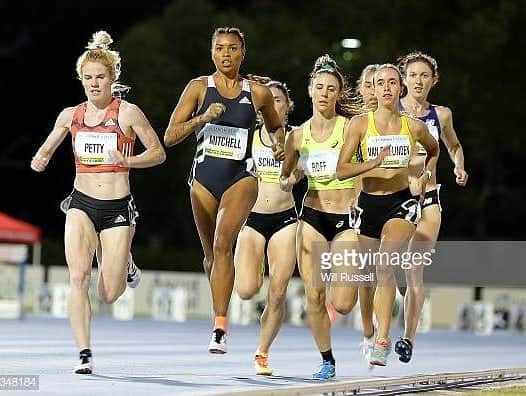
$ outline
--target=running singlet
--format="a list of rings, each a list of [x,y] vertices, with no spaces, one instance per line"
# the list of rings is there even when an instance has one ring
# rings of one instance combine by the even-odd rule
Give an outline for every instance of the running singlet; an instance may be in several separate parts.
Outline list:
[[[224,103],[226,107],[226,111],[217,119],[205,124],[202,128],[196,130],[196,137],[198,142],[198,146],[196,156],[198,163],[206,161],[207,157],[211,157],[225,160],[244,161],[250,158],[250,148],[253,138],[256,115],[252,101],[250,87],[248,80],[243,79],[241,95],[233,99],[223,98],[217,90],[213,76],[208,76],[208,86],[204,101],[197,115],[203,114],[212,103]]]
[[[376,129],[373,112],[368,112],[368,123],[366,132],[360,141],[360,149],[364,160],[370,160],[376,158],[385,145],[390,145],[390,154],[385,158],[380,166],[382,168],[400,168],[407,167],[411,156],[412,149],[414,146],[414,141],[410,132],[408,124],[407,117],[403,115],[400,116],[401,122],[401,129],[399,134],[380,135]]]
[[[340,150],[343,145],[344,126],[347,119],[341,116],[338,116],[333,130],[330,136],[323,142],[316,142],[312,136],[310,120],[304,123],[302,127],[302,139],[299,151],[300,155],[298,167],[302,168],[308,179],[308,190],[337,190],[354,188],[354,177],[341,181],[336,178],[336,168]],[[354,155],[351,161],[356,162],[356,155]]]
[[[111,150],[117,150],[127,157],[133,155],[133,151],[135,139],[125,136],[118,123],[119,110],[121,102],[120,99],[114,98],[108,106],[106,113],[102,121],[97,125],[92,127],[85,124],[84,119],[87,106],[87,102],[81,104],[77,106],[74,112],[71,126],[72,144],[75,159],[76,173],[129,172],[129,168],[120,166],[112,163],[108,153]]]
[[[200,128],[196,129],[197,149],[189,181],[190,186],[195,179],[202,185],[219,201],[226,190],[238,181],[247,176],[253,176],[253,160],[251,154],[251,150],[256,120],[256,113],[248,80],[242,79],[242,90],[236,98],[231,99],[222,97],[218,91],[213,76],[208,76],[207,83],[207,89],[204,100],[196,115],[204,114],[212,103],[223,103],[226,108],[225,112],[218,118]]]
[[[417,117],[419,119],[424,122],[427,126],[430,133],[435,139],[438,143],[441,132],[441,128],[439,118],[436,109],[437,105],[430,104],[428,113],[426,115]],[[426,152],[423,146],[417,142],[416,144],[417,150],[419,155],[425,155]],[[401,102],[399,104],[399,111],[408,113],[404,108]]]

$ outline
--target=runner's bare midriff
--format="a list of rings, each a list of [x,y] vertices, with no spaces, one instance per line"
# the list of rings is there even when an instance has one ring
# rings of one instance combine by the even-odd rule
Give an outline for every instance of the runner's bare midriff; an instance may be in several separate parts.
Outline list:
[[[119,199],[124,197],[130,194],[129,174],[126,172],[119,173],[110,172],[106,173],[77,173],[74,183],[75,189],[93,198],[102,200]]]

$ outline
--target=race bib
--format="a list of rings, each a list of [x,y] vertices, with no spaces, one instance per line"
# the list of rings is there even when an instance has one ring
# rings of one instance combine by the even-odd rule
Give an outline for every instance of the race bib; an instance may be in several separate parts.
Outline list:
[[[108,133],[86,132],[78,131],[75,137],[75,152],[79,161],[83,164],[88,165],[111,164],[112,162],[108,153],[111,150],[117,150],[117,133]]]
[[[385,168],[394,168],[407,167],[410,159],[411,149],[409,138],[407,135],[388,135],[384,136],[368,136],[366,141],[367,149],[367,156],[368,160],[376,158],[384,146],[390,145],[390,154],[383,161],[380,167]]]
[[[269,182],[279,183],[279,177],[280,175],[282,162],[274,159],[272,149],[265,147],[258,147],[252,149],[252,157],[253,157],[257,173],[264,181]]]
[[[301,157],[301,167],[303,168],[305,175],[319,182],[329,182],[335,179],[337,162],[339,154],[339,150],[328,150],[310,153],[309,153]]]
[[[247,147],[248,135],[248,130],[243,128],[232,127],[207,123],[204,127],[202,131],[204,135],[204,152],[205,156],[234,160],[240,160],[244,159]]]

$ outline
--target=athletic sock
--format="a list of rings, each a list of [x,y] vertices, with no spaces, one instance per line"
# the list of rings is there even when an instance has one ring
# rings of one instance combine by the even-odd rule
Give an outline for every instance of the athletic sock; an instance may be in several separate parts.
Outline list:
[[[335,360],[332,353],[332,349],[330,349],[324,352],[321,352],[322,360],[325,361],[331,362],[331,364],[335,365]]]

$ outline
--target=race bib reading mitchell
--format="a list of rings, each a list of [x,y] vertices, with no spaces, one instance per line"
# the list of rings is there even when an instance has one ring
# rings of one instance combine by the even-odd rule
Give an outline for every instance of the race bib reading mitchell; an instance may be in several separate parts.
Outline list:
[[[235,160],[240,160],[244,159],[247,147],[248,135],[248,130],[243,128],[232,127],[207,123],[203,128],[204,138],[204,151],[205,155],[219,158]]]
[[[80,162],[86,165],[111,164],[112,162],[108,153],[109,150],[117,150],[117,133],[108,133],[86,132],[79,131],[76,135],[75,140],[75,152]]]
[[[394,168],[407,167],[410,159],[411,149],[409,138],[407,135],[388,135],[384,136],[368,136],[366,141],[367,149],[367,158],[370,160],[376,158],[384,146],[390,145],[390,154],[383,161],[380,167],[385,168]]]

